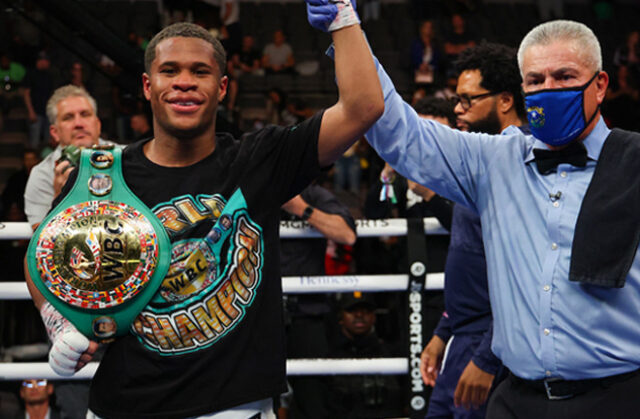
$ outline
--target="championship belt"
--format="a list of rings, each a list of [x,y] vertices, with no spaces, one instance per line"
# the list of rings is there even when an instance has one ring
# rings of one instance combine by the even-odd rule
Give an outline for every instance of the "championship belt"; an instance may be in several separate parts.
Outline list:
[[[157,291],[169,268],[171,257],[171,244],[163,226],[153,213],[127,186],[122,175],[121,149],[110,146],[99,146],[82,151],[77,179],[71,191],[45,219],[33,235],[28,248],[28,269],[34,284],[47,300],[82,333],[90,339],[105,343],[127,333],[132,322]]]

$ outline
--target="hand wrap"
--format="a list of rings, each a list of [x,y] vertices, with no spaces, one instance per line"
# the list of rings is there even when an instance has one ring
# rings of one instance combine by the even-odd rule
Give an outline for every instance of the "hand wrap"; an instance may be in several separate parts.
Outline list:
[[[360,20],[357,14],[355,1],[349,0],[332,0],[337,7],[338,8],[338,12],[332,23],[329,26],[328,31],[331,32],[346,27],[355,25],[360,24]]]
[[[342,28],[360,23],[355,7],[355,0],[306,0],[307,6],[308,22],[315,28],[327,32],[331,32]]]
[[[71,376],[76,372],[78,362],[81,356],[89,347],[90,341],[83,335],[49,303],[45,302],[41,308],[40,313],[52,344],[49,354],[49,364],[56,373],[62,376]]]

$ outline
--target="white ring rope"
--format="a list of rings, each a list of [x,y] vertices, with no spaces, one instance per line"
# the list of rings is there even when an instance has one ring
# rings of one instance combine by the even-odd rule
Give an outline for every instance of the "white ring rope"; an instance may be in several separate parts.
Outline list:
[[[358,237],[402,236],[407,234],[407,223],[406,219],[383,219],[375,220],[357,219],[356,224]],[[280,229],[280,238],[319,238],[323,237],[320,232],[309,226],[308,222],[298,221],[282,221]],[[28,239],[32,236],[32,231],[28,223],[24,222],[0,222],[0,240],[13,240]],[[449,235],[448,231],[444,229],[434,217],[424,218],[425,233],[429,235]]]
[[[32,234],[32,230],[30,226],[27,222],[0,222],[0,239],[5,240],[14,240],[29,239]]]
[[[335,276],[317,276],[283,277],[282,282],[283,292],[290,294],[315,293],[336,293],[356,291],[367,292],[406,291],[408,286],[409,275],[357,275]],[[0,284],[0,300],[27,300],[31,298],[25,282],[6,282]],[[425,290],[442,290],[444,285],[444,273],[439,273],[427,274]]]
[[[293,359],[287,360],[287,375],[291,376],[312,375],[350,375],[354,374],[373,375],[381,374],[386,375],[399,375],[408,373],[408,360],[404,358],[360,358],[358,359]],[[0,380],[18,380],[34,378],[45,379],[72,379],[76,380],[91,379],[98,368],[99,362],[91,362],[71,377],[62,377],[57,375],[47,363],[28,363],[0,363]]]

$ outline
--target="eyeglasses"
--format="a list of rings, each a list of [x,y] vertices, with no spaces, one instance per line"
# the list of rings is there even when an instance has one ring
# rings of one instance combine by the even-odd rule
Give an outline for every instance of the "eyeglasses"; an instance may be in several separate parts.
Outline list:
[[[454,95],[453,100],[454,105],[460,104],[462,108],[466,111],[470,109],[472,105],[472,101],[478,99],[495,95],[501,92],[489,92],[485,93],[471,96],[463,95]]]
[[[48,380],[45,379],[41,380],[37,380],[23,381],[22,384],[23,387],[31,388],[38,387],[43,387],[47,385],[47,381]]]

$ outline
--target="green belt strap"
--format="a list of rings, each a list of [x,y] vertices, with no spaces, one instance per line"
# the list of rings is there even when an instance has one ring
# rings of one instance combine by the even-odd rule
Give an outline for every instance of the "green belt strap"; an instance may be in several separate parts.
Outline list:
[[[160,286],[169,268],[171,257],[171,243],[163,226],[153,212],[127,187],[122,174],[121,149],[110,146],[82,150],[77,179],[70,192],[43,221],[32,237],[28,250],[28,269],[33,282],[47,300],[82,333],[90,339],[106,342],[127,333],[132,323]]]

